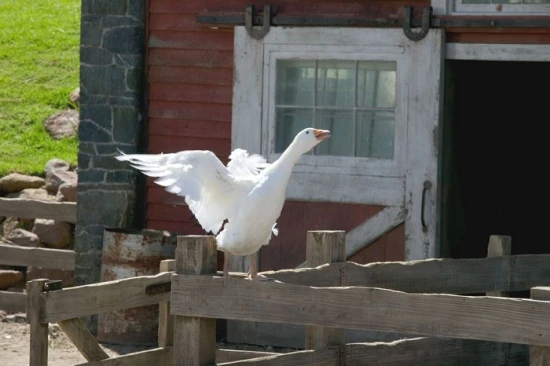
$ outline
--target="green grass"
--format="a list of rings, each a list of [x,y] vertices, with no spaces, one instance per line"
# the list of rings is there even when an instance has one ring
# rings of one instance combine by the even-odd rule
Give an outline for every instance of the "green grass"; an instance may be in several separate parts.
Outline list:
[[[78,143],[76,138],[54,140],[44,131],[43,122],[51,114],[69,107],[68,94],[79,85],[80,4],[80,0],[33,0],[29,1],[13,0],[0,0],[0,176],[13,172],[42,175],[45,163],[51,158],[60,158],[76,165],[77,148]]]

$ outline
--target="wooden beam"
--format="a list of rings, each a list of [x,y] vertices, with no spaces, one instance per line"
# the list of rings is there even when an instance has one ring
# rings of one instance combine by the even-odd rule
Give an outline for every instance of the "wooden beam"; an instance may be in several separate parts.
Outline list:
[[[170,292],[159,293],[152,295],[147,295],[145,291],[147,286],[170,283],[172,274],[167,272],[151,276],[143,276],[73,287],[48,293],[47,300],[41,322],[54,322],[125,309],[157,304],[163,302],[170,301]]]
[[[205,276],[195,276],[175,275],[172,280],[172,314],[187,316],[244,320],[251,321],[291,323],[309,325],[318,325],[351,329],[362,329],[409,334],[472,339],[545,346],[550,346],[550,303],[526,299],[465,296],[442,294],[413,294],[378,288],[320,288],[260,281],[252,281]],[[255,299],[251,303],[242,299]]]
[[[76,223],[76,203],[72,202],[50,202],[24,199],[14,198],[0,198],[0,216],[24,218],[33,219],[37,218]]]
[[[48,322],[42,322],[40,318],[44,308],[44,300],[43,291],[45,283],[49,281],[45,279],[39,279],[27,282],[26,286],[27,296],[27,323],[30,324],[30,347],[29,366],[47,366],[48,362]]]
[[[307,350],[281,354],[261,357],[252,359],[242,360],[224,363],[219,363],[218,366],[278,366],[282,365],[287,366],[332,366],[340,364],[340,347],[331,347],[317,350]]]
[[[138,366],[167,365],[171,365],[173,361],[173,348],[154,348],[156,349],[147,350],[119,356],[98,361],[93,361],[79,364],[76,366]]]
[[[492,257],[507,256],[511,255],[512,242],[510,236],[495,235],[491,235],[489,240],[487,257]],[[487,296],[504,297],[509,297],[509,291],[490,291],[486,293]],[[509,269],[507,272],[512,276],[512,273]]]
[[[348,258],[355,254],[382,236],[395,228],[404,222],[406,214],[403,207],[395,206],[391,206],[385,208],[346,234],[346,258]]]
[[[216,349],[216,364],[231,362],[236,361],[240,361],[255,358],[270,356],[277,356],[281,353],[270,352],[252,351],[241,350],[225,349]]]
[[[329,265],[327,264],[311,268],[306,267],[298,269],[286,269],[275,271],[266,271],[260,273],[265,276],[286,283],[298,284],[323,287],[326,286],[338,286],[340,282],[340,272],[348,265],[344,263],[335,263]]]
[[[63,331],[85,358],[89,361],[98,361],[108,359],[109,356],[103,349],[88,329],[79,318],[74,318],[58,322],[59,327]]]
[[[159,315],[158,338],[158,343],[159,347],[165,347],[173,345],[174,321],[173,317],[170,313],[170,301],[159,303]],[[175,267],[175,260],[162,260],[160,263],[160,267],[159,272],[161,273],[165,272],[169,272],[171,267]]]
[[[26,307],[27,295],[24,293],[13,292],[7,291],[0,291],[0,309],[10,312],[26,312]]]
[[[19,266],[29,266],[47,268],[49,269],[74,270],[74,260],[75,256],[74,251],[70,250],[52,249],[44,248],[24,247],[13,245],[0,244],[0,264],[4,265]]]
[[[346,247],[346,258],[349,258],[372,243],[383,235],[392,230],[399,225],[404,222],[405,216],[405,211],[403,207],[397,206],[388,206],[381,211],[352,230],[345,235]],[[305,268],[307,265],[307,260],[296,267],[297,268]]]
[[[541,366],[550,365],[550,347],[530,346],[529,349],[529,354],[530,366]],[[530,294],[532,299],[537,300],[550,301],[550,287],[535,287],[531,289]]]
[[[546,254],[537,255],[518,255],[487,258],[465,259],[435,258],[415,261],[371,263],[363,266],[352,262],[347,262],[347,278],[349,286],[361,286],[378,287],[408,292],[442,293],[463,294],[496,291],[517,291],[528,290],[532,287],[542,285],[550,285],[550,255]]]
[[[216,353],[216,320],[198,317],[181,316],[177,315],[174,320],[174,342],[176,346],[174,355],[173,364],[180,366],[204,366],[215,363]],[[201,278],[200,274],[216,274],[217,262],[216,242],[214,236],[179,236],[176,251],[176,274],[188,274],[190,278]],[[171,306],[175,305],[172,298]]]
[[[346,262],[346,254],[345,231],[308,231],[307,236],[306,255],[308,267],[315,267],[327,263]],[[332,328],[320,326],[309,325],[305,327],[305,348],[310,350],[313,349],[320,349],[332,346],[339,346],[345,344],[345,329]],[[345,286],[345,278],[340,271],[337,277],[339,284],[336,286]]]
[[[435,366],[442,365],[494,365],[503,364],[502,355],[499,351],[497,343],[483,341],[452,339],[430,338],[419,337],[400,340],[392,342],[355,343],[345,345],[343,355],[345,364],[357,366],[383,365],[431,365]],[[330,347],[326,349],[303,351],[265,356],[252,359],[217,364],[220,366],[260,366],[283,365],[338,365],[340,361],[339,351],[341,347]]]

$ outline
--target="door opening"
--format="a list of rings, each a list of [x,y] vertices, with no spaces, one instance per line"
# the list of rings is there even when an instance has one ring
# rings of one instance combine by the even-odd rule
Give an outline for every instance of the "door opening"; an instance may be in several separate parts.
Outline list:
[[[490,234],[510,235],[512,239],[512,254],[531,254],[550,253],[550,243],[547,238],[550,184],[546,177],[548,168],[547,147],[550,143],[545,126],[550,123],[549,112],[550,99],[545,91],[550,81],[550,63],[529,62],[462,61],[449,59],[446,64],[445,112],[443,161],[442,256],[458,258],[485,257]]]

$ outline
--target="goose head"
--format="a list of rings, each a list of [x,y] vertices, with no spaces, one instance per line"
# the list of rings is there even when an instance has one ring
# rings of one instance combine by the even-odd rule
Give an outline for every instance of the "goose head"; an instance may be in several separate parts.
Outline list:
[[[292,144],[295,149],[301,154],[303,154],[309,151],[322,141],[327,138],[331,136],[329,130],[324,130],[312,128],[306,128],[300,132],[296,135]]]

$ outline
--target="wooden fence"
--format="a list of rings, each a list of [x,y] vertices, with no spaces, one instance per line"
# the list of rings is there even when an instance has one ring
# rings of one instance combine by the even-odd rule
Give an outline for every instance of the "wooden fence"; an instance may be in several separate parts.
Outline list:
[[[307,261],[310,268],[264,272],[273,281],[252,281],[243,279],[244,274],[233,274],[232,278],[222,278],[216,270],[216,244],[213,236],[179,236],[175,260],[162,261],[159,275],[131,278],[63,289],[52,288],[46,279],[27,282],[27,318],[31,331],[30,365],[47,365],[47,330],[49,322],[57,322],[88,361],[82,365],[254,365],[428,365],[455,364],[504,365],[523,364],[529,351],[531,365],[547,365],[550,353],[550,289],[540,285],[550,285],[550,255],[506,255],[506,238],[492,237],[489,253],[495,257],[476,259],[434,259],[406,262],[386,262],[363,265],[344,261],[345,245],[343,232],[308,232]],[[79,317],[159,303],[158,348],[126,355],[110,358],[80,321]],[[216,318],[302,324],[306,326],[306,350],[282,354],[277,353],[216,350],[215,323]],[[377,330],[407,334],[407,339],[386,343],[344,343],[343,328]],[[506,298],[507,292],[529,290],[533,299]],[[486,292],[492,296],[461,296],[456,294]]]
[[[51,269],[74,270],[74,251],[70,250],[66,250],[42,248],[32,248],[17,246],[7,240],[0,238],[0,265],[19,266],[33,266]],[[76,222],[76,203],[70,202],[50,202],[22,199],[12,199],[0,198],[0,216],[11,217],[26,218],[30,219],[37,218],[49,219],[74,223]],[[0,291],[0,309],[8,311],[17,311],[24,312],[26,307],[26,294],[7,291]]]
[[[530,365],[548,364],[550,344],[550,300],[550,288],[539,286],[550,285],[550,255],[506,255],[477,259],[434,259],[406,262],[375,263],[362,265],[343,261],[345,250],[344,232],[309,232],[308,237],[308,266],[331,262],[318,267],[263,273],[276,281],[251,281],[240,278],[221,278],[215,273],[216,247],[213,237],[205,236],[179,237],[176,253],[176,274],[172,277],[170,312],[174,319],[173,330],[174,338],[173,365],[345,365],[480,364],[487,365],[520,364],[530,357]],[[215,323],[216,318],[251,321],[302,324],[306,326],[306,350],[225,363],[216,358]],[[407,334],[409,338],[390,343],[366,343],[346,344],[342,334],[346,328]],[[491,241],[499,247],[489,253],[506,254],[506,238],[493,237]],[[532,299],[508,298],[506,292],[530,290]],[[472,294],[483,292],[492,296],[462,296],[456,294]]]

